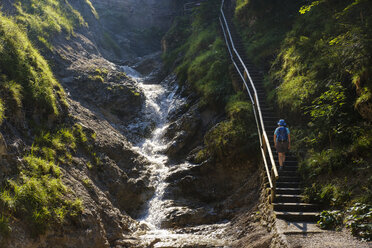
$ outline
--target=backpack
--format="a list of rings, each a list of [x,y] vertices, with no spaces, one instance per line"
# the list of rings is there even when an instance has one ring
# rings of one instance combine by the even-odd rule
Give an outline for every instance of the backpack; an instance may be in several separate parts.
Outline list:
[[[282,142],[288,141],[288,135],[287,128],[282,126],[278,128],[277,137],[277,141]]]

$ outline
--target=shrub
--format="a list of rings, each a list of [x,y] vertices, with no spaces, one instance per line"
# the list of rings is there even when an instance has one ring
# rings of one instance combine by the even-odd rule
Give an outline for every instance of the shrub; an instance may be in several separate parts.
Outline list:
[[[303,194],[303,198],[305,202],[312,202],[321,203],[324,207],[339,208],[343,208],[351,198],[351,192],[348,188],[344,186],[340,186],[339,183],[333,182],[335,183],[322,184],[318,183],[314,183],[309,187],[305,187]]]
[[[333,229],[342,224],[342,215],[340,211],[335,210],[333,211],[322,211],[320,215],[320,220],[316,223],[323,229]]]
[[[235,161],[233,162],[243,161],[249,158],[252,160],[258,156],[258,140],[256,128],[251,105],[243,96],[240,92],[238,94],[231,96],[226,106],[226,110],[230,119],[219,123],[215,127],[208,131],[204,138],[204,142],[206,146],[206,151],[202,151],[197,156],[204,157],[206,152],[210,155],[217,158],[221,161],[229,160],[230,162]]]
[[[346,211],[347,213],[346,222],[346,226],[351,229],[352,233],[356,236],[358,236],[368,241],[372,241],[372,206],[367,206],[369,205],[359,203],[355,203],[354,206],[353,206]]]

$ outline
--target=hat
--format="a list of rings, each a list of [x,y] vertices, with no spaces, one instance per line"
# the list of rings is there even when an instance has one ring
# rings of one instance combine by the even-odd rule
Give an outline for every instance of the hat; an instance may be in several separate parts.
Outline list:
[[[288,124],[286,124],[284,119],[280,119],[278,123],[276,123],[280,126],[285,126]]]

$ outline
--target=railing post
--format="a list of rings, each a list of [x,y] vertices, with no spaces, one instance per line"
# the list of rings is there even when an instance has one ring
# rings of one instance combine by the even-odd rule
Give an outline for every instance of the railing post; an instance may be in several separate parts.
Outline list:
[[[266,156],[268,152],[267,145],[270,145],[266,143],[266,139],[265,138],[264,133],[262,133],[262,140],[263,144],[262,144],[265,156]]]
[[[272,186],[273,184],[273,186],[271,190],[271,202],[273,203],[275,199],[276,195],[276,179],[273,167],[271,170]]]

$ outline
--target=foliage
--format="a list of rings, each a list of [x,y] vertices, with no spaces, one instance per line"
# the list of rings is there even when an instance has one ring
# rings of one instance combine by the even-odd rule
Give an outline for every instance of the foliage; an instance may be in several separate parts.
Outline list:
[[[32,40],[37,41],[51,49],[52,48],[50,42],[54,35],[63,32],[67,33],[67,37],[73,35],[75,28],[79,26],[87,26],[87,25],[80,13],[72,7],[68,1],[60,0],[15,0],[15,6],[17,10],[16,21],[23,26],[24,26],[27,31],[29,36]],[[90,0],[85,0],[86,4],[90,4]]]
[[[166,44],[170,44],[163,56],[167,66],[171,67],[171,62],[178,61],[175,70],[181,84],[187,84],[201,96],[204,103],[212,107],[223,107],[232,91],[231,83],[229,82],[228,69],[225,65],[228,63],[225,45],[218,32],[219,27],[216,22],[218,15],[218,10],[213,2],[205,2],[193,15],[190,28],[190,20],[185,17],[176,19],[175,23],[164,38]]]
[[[218,124],[215,127],[208,131],[204,138],[205,149],[198,155],[202,157],[208,155],[216,158],[221,161],[225,161],[227,160],[231,162],[244,161],[248,159],[253,160],[258,152],[257,149],[258,145],[257,140],[258,140],[251,104],[246,100],[240,92],[238,94],[231,96],[226,106],[226,111],[229,117],[229,119]]]
[[[10,19],[0,15],[0,83],[1,81],[0,90],[1,94],[6,96],[5,101],[5,107],[12,106],[16,106],[21,107],[22,104],[29,112],[37,111],[46,118],[49,114],[59,115],[59,104],[66,104],[64,99],[65,95],[64,91],[55,78],[48,64],[45,60],[33,46],[22,29],[21,29]]]
[[[284,5],[282,1],[276,0],[238,0],[236,4],[235,13],[235,21],[239,27],[239,31],[244,41],[247,54],[250,59],[257,65],[269,68],[271,60],[278,54],[280,45],[286,34],[290,30],[293,20],[297,16],[296,12],[301,4],[302,1],[287,1]]]
[[[345,223],[347,228],[350,228],[353,234],[354,235],[369,241],[372,239],[372,207],[368,205],[359,203],[355,203],[354,205],[349,208],[345,211],[345,219],[344,214],[340,211],[336,210],[332,211],[322,211],[320,215],[320,219],[318,222],[319,226],[324,229],[330,229],[341,228],[343,223]]]
[[[64,196],[67,192],[67,188],[63,184],[60,178],[49,175],[46,173],[39,175],[31,175],[35,172],[32,171],[21,175],[17,182],[15,181],[8,181],[9,184],[6,190],[2,191],[0,198],[2,202],[9,210],[21,216],[24,216],[29,223],[32,234],[36,235],[44,233],[46,229],[52,224],[58,223],[62,224],[65,220],[65,218],[74,217],[82,212],[82,202],[77,199],[75,201],[67,200]]]
[[[2,99],[0,99],[0,124],[1,124],[4,118],[4,105]]]
[[[352,233],[356,236],[358,236],[368,241],[372,241],[372,206],[369,206],[365,204],[357,203],[346,211],[348,215],[346,218],[346,226],[351,229]]]
[[[218,19],[219,9],[212,0],[203,3],[201,7],[193,13],[191,19],[187,16],[177,18],[171,28],[165,36],[163,40],[163,44],[165,51],[163,58],[167,68],[175,67],[174,69],[177,74],[180,84],[184,84],[192,91],[197,93],[201,98],[201,107],[207,106],[220,112],[224,109],[228,119],[219,123],[206,133],[204,137],[205,148],[197,153],[196,159],[198,163],[208,158],[212,157],[220,161],[240,162],[255,158],[253,154],[257,154],[257,133],[253,119],[252,106],[241,92],[237,94],[233,93],[228,67],[225,65],[229,63],[225,44],[219,32]]]
[[[345,203],[351,199],[351,193],[348,188],[344,185],[336,181],[323,185],[314,183],[309,187],[305,187],[303,195],[304,202],[314,202],[321,203],[325,207],[329,206],[333,208],[340,208],[345,207]]]
[[[316,223],[323,229],[333,229],[342,224],[342,213],[339,211],[336,210],[332,211],[322,211],[320,215],[320,220]]]
[[[306,201],[320,203],[326,208],[337,209],[341,212],[324,212],[320,224],[325,227],[336,227],[340,222],[339,216],[345,213],[346,209],[354,203],[370,205],[372,201],[372,187],[371,164],[372,136],[370,119],[372,96],[371,40],[372,6],[368,0],[351,0],[343,1],[331,0],[309,1],[287,1],[284,6],[281,1],[238,0],[235,12],[235,19],[240,28],[248,56],[254,63],[270,69],[265,77],[265,87],[269,92],[270,102],[274,103],[288,120],[296,126],[292,128],[293,147],[300,159],[300,172],[304,180],[305,188],[303,195]],[[359,229],[365,238],[370,229],[366,221],[352,232],[356,235]]]
[[[50,132],[41,131],[35,139],[30,152],[23,157],[23,166],[19,175],[16,179],[8,180],[5,187],[1,191],[0,200],[9,215],[15,215],[26,219],[28,225],[33,235],[38,235],[44,233],[49,226],[62,224],[79,216],[83,210],[83,205],[81,200],[77,198],[73,199],[72,193],[67,186],[63,185],[62,178],[61,164],[71,164],[71,154],[75,154],[79,148],[84,149],[91,157],[92,161],[98,161],[96,155],[92,150],[90,143],[94,141],[95,137],[94,133],[89,136],[84,132],[81,125],[76,124],[72,127],[62,127]]]

